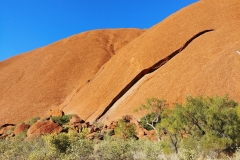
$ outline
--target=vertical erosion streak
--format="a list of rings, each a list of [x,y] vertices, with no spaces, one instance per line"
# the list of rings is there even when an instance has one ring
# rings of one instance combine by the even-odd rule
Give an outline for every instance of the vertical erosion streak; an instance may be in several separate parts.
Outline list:
[[[151,73],[155,71],[170,60],[171,59],[182,51],[195,39],[204,34],[208,32],[214,31],[214,29],[208,29],[210,30],[206,30],[202,31],[195,35],[190,39],[180,48],[175,51],[168,56],[163,59],[162,59],[156,63],[152,66],[148,68],[143,70],[133,78],[133,80],[129,83],[115,96],[111,102],[97,118],[97,120],[101,118],[113,105],[116,101],[122,97],[129,89],[143,77],[147,74]]]

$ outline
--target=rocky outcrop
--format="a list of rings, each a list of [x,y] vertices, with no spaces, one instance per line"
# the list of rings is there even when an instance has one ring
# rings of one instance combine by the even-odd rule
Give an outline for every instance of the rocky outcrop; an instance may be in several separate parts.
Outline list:
[[[22,123],[18,125],[17,125],[13,132],[14,132],[15,136],[16,135],[28,130],[30,127],[30,125],[28,124]]]
[[[13,124],[5,124],[1,126],[0,129],[0,139],[8,139],[14,136],[15,134],[14,135],[13,131],[15,127],[15,125]]]
[[[14,125],[6,125],[2,127],[1,126],[0,132],[0,136],[6,134],[6,132],[14,128]]]
[[[0,119],[0,124],[13,123],[36,116],[44,117],[49,116],[47,112],[50,108],[54,111],[50,115],[61,116],[63,111],[67,114],[78,114],[82,119],[91,123],[80,123],[77,117],[73,118],[71,122],[75,129],[89,128],[92,122],[96,121],[109,124],[125,115],[134,115],[134,119],[139,119],[140,115],[133,113],[134,108],[145,102],[146,98],[153,97],[167,100],[171,107],[176,103],[183,103],[186,97],[199,95],[208,96],[218,95],[223,96],[227,94],[231,98],[240,102],[240,57],[236,51],[240,50],[239,30],[240,4],[239,0],[203,0],[195,3],[175,13],[146,31],[135,29],[101,30],[86,32],[59,41],[53,44],[12,58],[0,63],[0,96],[0,104],[1,108]],[[113,129],[116,124],[111,124],[109,129]]]
[[[30,126],[29,124],[23,123],[17,124],[19,125],[7,124],[3,125],[0,130],[0,139],[13,139],[22,140],[26,139],[29,140],[33,140],[34,138],[49,134],[57,134],[63,132],[68,133],[72,136],[81,136],[81,138],[86,138],[92,140],[103,140],[106,135],[114,137],[121,137],[121,135],[115,133],[115,129],[118,125],[119,121],[113,121],[108,125],[104,125],[103,123],[99,123],[95,122],[96,123],[91,124],[82,120],[79,116],[73,115],[69,122],[60,125],[52,120],[51,118],[42,118]],[[128,115],[121,118],[128,126],[133,125],[136,130],[136,134],[134,137],[137,139],[148,139],[153,141],[157,141],[155,131],[151,130],[152,131],[148,131],[142,128],[137,121],[133,120],[131,116]],[[127,129],[128,127],[124,128]],[[129,137],[124,137],[127,138]]]
[[[62,127],[58,124],[51,121],[39,121],[35,123],[28,129],[27,134],[28,137],[40,136],[42,135],[54,133],[60,133],[62,131]]]
[[[79,117],[80,116],[75,115],[74,114],[71,118],[69,123],[70,125],[75,127],[80,125],[85,122],[84,121],[84,120]]]

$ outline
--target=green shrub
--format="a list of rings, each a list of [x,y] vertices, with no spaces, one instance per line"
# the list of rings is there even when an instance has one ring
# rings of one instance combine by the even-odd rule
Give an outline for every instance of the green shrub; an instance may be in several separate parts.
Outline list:
[[[86,136],[90,133],[88,128],[83,128],[79,133],[78,135],[80,139],[82,139],[86,138]]]
[[[39,117],[35,117],[31,119],[30,118],[29,122],[25,123],[28,124],[31,126],[41,118]]]
[[[66,153],[67,149],[70,147],[71,143],[70,139],[68,135],[69,134],[64,133],[60,133],[58,134],[52,134],[43,136],[43,138],[49,147],[51,151],[58,153]]]
[[[53,121],[59,124],[59,125],[63,125],[69,123],[70,120],[73,115],[74,114],[68,114],[70,115],[57,116],[53,116],[51,117]]]
[[[16,135],[15,136],[14,138],[16,139],[23,140],[27,137],[27,131],[23,131],[23,132]]]
[[[84,139],[89,132],[88,128],[84,129],[79,133],[72,130],[67,133],[48,135],[32,140],[22,140],[26,135],[26,131],[9,140],[0,140],[0,159],[27,159],[32,160],[65,159],[73,160],[78,159],[144,159],[142,160],[168,159],[239,159],[240,152],[238,147],[240,144],[240,130],[239,105],[226,97],[222,98],[217,96],[212,98],[208,97],[188,97],[184,105],[177,104],[174,110],[158,107],[156,111],[162,120],[155,125],[161,139],[158,143],[147,140],[136,140],[132,138],[136,133],[136,125],[129,123],[128,116],[119,121],[114,131],[117,137],[123,138],[122,139],[110,137],[107,133],[102,141]],[[232,158],[223,154],[231,151],[235,151]],[[30,120],[28,124],[32,124],[40,118],[36,117]],[[12,134],[13,128],[5,133]],[[161,102],[154,99],[154,104],[161,104],[156,102]],[[102,133],[97,133],[96,136],[102,136]],[[151,117],[149,117],[149,122],[151,121]]]
[[[177,154],[179,148],[183,150],[183,147],[189,151],[194,152],[194,150],[197,152],[202,151],[206,155],[212,155],[212,153],[217,153],[218,155],[222,152],[236,149],[236,147],[240,145],[240,140],[239,136],[240,132],[240,121],[237,114],[237,108],[238,104],[232,100],[227,97],[222,98],[218,96],[212,97],[204,97],[188,97],[184,105],[177,104],[173,110],[164,110],[161,116],[161,120],[157,127],[159,130],[160,135],[167,135],[165,139],[166,143],[170,143],[174,148]],[[190,145],[194,143],[196,145]]]
[[[179,152],[178,157],[179,160],[196,160],[198,158],[198,154],[196,150],[194,150],[182,148]]]
[[[94,142],[88,139],[81,139],[79,138],[77,139],[71,143],[70,147],[67,150],[67,152],[66,156],[70,159],[74,159],[72,160],[79,159],[89,159],[93,153],[94,149]]]
[[[13,133],[13,131],[15,127],[10,128],[12,129],[6,130],[4,133],[7,135],[11,135],[9,134]]]
[[[125,122],[123,119],[120,119],[118,122],[118,123],[114,130],[115,135],[121,138],[127,139],[128,138],[134,138],[136,135],[136,125],[134,124]]]
[[[98,158],[106,160],[111,160],[115,159],[122,160],[129,159],[133,159],[134,154],[131,143],[132,140],[128,140],[128,141],[121,139],[116,139],[110,138],[107,140],[101,141],[97,144],[95,146],[94,155]]]
[[[132,146],[133,147],[131,147],[134,153],[134,159],[150,160],[165,159],[163,156],[166,157],[164,153],[163,152],[163,147],[162,143],[150,141],[151,140],[139,140],[137,141],[133,141]]]
[[[40,138],[36,138],[33,140],[20,140],[16,139],[10,140],[0,140],[0,159],[28,159],[29,154],[32,152],[36,151],[40,151],[44,149],[45,149],[44,141]]]

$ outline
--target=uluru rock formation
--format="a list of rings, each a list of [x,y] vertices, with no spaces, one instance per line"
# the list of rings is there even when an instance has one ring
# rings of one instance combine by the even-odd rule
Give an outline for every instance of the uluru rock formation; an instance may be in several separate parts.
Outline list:
[[[240,0],[202,0],[182,9],[146,31],[134,29],[106,30],[92,31],[73,36],[37,50],[23,54],[0,63],[0,95],[0,105],[1,109],[0,118],[1,124],[8,123],[14,123],[22,119],[28,119],[34,115],[44,116],[50,108],[57,108],[63,110],[66,114],[74,113],[85,120],[92,121],[98,119],[103,122],[108,123],[113,120],[118,119],[127,114],[132,114],[133,110],[150,97],[165,99],[170,103],[183,102],[186,96],[195,96],[199,95],[208,96],[218,95],[223,96],[227,94],[233,99],[240,101],[240,55],[235,51],[240,49],[240,18]]]
[[[49,114],[50,110],[56,108],[67,99],[70,93],[74,90],[77,92],[95,76],[100,67],[110,59],[119,49],[144,32],[144,31],[137,29],[120,29],[116,30],[99,30],[81,33],[59,41],[55,43],[9,59],[0,63],[0,105],[1,109],[0,116],[0,126],[3,124],[12,122],[17,123],[23,120],[27,120],[36,116],[45,116]]]
[[[163,21],[148,30],[119,51],[113,58],[104,65],[104,69],[100,70],[98,76],[78,93],[73,101],[63,108],[65,112],[76,112],[81,116],[91,121],[97,118],[104,120],[110,120],[121,118],[122,115],[131,114],[134,108],[145,101],[146,98],[152,97],[165,98],[169,103],[182,102],[188,95],[222,95],[229,94],[232,99],[240,100],[240,57],[234,50],[240,48],[239,32],[240,2],[236,0],[226,1],[201,1],[187,7],[172,15]]]

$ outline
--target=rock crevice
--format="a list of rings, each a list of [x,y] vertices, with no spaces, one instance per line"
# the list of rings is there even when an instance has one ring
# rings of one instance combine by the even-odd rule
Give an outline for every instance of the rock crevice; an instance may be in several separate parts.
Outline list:
[[[119,100],[129,89],[141,79],[147,74],[149,74],[155,71],[165,64],[166,63],[171,59],[182,51],[194,40],[200,36],[208,32],[214,31],[214,29],[207,29],[209,30],[204,30],[198,33],[191,38],[187,41],[186,42],[182,47],[176,50],[168,56],[162,59],[150,67],[141,71],[140,73],[135,76],[132,81],[125,86],[119,93],[119,94],[116,95],[111,102],[98,117],[97,120],[98,120],[107,113],[109,109],[113,106],[115,102]]]

